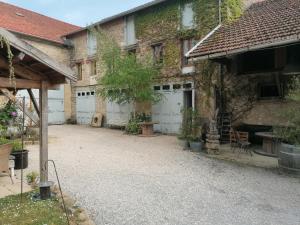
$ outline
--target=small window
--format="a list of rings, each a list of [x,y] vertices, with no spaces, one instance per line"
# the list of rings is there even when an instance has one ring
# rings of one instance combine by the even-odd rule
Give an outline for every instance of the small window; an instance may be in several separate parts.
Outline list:
[[[79,98],[81,95],[81,93],[76,94],[78,95]]]
[[[188,39],[182,40],[182,66],[186,66],[189,65],[188,57],[187,59],[185,56],[198,42],[199,41],[192,38],[190,39]]]
[[[90,92],[87,92],[87,96],[90,96]]]
[[[82,92],[82,96],[85,96],[85,92]]]
[[[160,44],[152,45],[153,55],[154,63],[157,64],[161,64],[163,63],[163,59],[164,51],[163,46],[160,42]]]
[[[135,27],[135,19],[133,15],[131,16],[129,16],[125,18],[126,25],[125,26],[125,41],[127,46],[136,44],[136,40]]]
[[[96,54],[97,50],[97,39],[96,35],[92,32],[88,32],[87,41],[87,47],[88,55],[91,56]]]
[[[274,98],[280,98],[281,96],[280,92],[281,92],[280,90],[276,84],[262,84],[260,85],[259,86],[259,98],[263,99]]]
[[[181,89],[181,85],[179,84],[174,84],[173,87],[174,90],[178,90]]]
[[[161,90],[161,87],[159,86],[154,86],[154,90],[157,91]]]
[[[82,80],[82,71],[83,73],[82,63],[76,63],[76,67],[77,77],[78,80]]]
[[[93,92],[92,90],[91,95],[94,96],[95,94],[94,90]]]
[[[97,62],[95,61],[91,61],[90,64],[90,75],[92,76],[97,75]]]
[[[188,84],[183,84],[183,88],[186,89],[191,89],[192,88],[192,84],[190,83],[186,83]]]
[[[194,27],[195,26],[194,21],[194,15],[193,4],[192,2],[190,3],[185,3],[182,7],[181,14],[182,12],[181,19],[181,23],[183,28],[190,29]]]
[[[163,85],[163,90],[170,90],[170,85]]]

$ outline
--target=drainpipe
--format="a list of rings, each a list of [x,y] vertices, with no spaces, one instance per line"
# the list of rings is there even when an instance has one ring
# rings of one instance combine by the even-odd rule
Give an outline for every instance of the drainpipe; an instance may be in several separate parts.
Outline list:
[[[222,6],[221,8],[222,4],[221,0],[219,0],[219,24],[223,23],[222,22]]]

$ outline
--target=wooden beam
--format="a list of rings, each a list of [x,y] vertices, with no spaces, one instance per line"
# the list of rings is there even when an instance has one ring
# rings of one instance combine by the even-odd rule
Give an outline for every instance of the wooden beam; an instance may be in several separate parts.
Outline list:
[[[46,80],[48,79],[47,76],[39,74],[38,73],[38,72],[33,71],[26,66],[18,64],[15,64],[13,65],[14,69],[14,73],[19,76],[23,78],[24,78],[37,81]],[[3,69],[9,70],[9,66],[7,61],[4,57],[0,56],[0,68],[5,68]]]
[[[8,78],[6,78],[0,77],[0,87],[3,88],[12,88],[23,89],[29,89],[33,88],[34,89],[39,89],[40,85],[40,83],[41,82],[37,81],[22,79],[15,79],[15,85],[13,81]]]
[[[37,114],[38,115],[40,115],[39,107],[36,100],[34,95],[31,89],[27,89],[27,91],[29,95],[34,107]]]
[[[23,111],[23,106],[22,102],[18,101],[18,100],[8,89],[4,88],[0,88],[0,91],[11,101],[15,103],[18,108],[22,111]],[[39,123],[32,113],[30,112],[26,109],[25,110],[23,113],[27,116],[37,125],[39,124]]]
[[[40,182],[43,183],[48,181],[48,91],[46,83],[42,81],[41,84],[39,91],[40,113]]]
[[[15,84],[8,78],[0,77],[0,88],[8,88],[25,89],[39,89],[40,87],[40,81],[31,80],[23,79],[15,79]],[[47,88],[53,90],[57,89],[57,84],[50,84],[49,82],[45,82],[47,86]]]

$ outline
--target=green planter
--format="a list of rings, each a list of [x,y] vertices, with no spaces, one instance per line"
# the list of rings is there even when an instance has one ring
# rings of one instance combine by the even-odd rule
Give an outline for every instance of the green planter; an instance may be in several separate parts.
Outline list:
[[[201,152],[202,150],[203,144],[200,140],[199,142],[195,141],[190,141],[189,144],[192,151],[197,152]]]

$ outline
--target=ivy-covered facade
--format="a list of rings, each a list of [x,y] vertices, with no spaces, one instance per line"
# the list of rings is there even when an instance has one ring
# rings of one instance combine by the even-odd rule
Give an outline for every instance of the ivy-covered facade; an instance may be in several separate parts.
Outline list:
[[[158,66],[161,72],[159,78],[154,81],[153,88],[162,93],[165,97],[159,105],[141,104],[140,109],[153,115],[154,119],[161,123],[168,120],[169,126],[173,126],[173,128],[167,128],[162,132],[171,133],[178,133],[182,119],[181,110],[185,107],[196,107],[202,116],[200,117],[209,118],[212,110],[209,107],[212,100],[211,96],[213,92],[214,81],[218,76],[218,67],[208,62],[195,65],[186,59],[185,54],[222,21],[230,21],[236,19],[242,13],[242,7],[241,0],[223,0],[220,9],[218,0],[167,0],[165,1],[156,1],[126,12],[120,14],[95,24],[93,26],[98,26],[116,40],[125,52],[135,54],[137,58],[151,60]],[[90,76],[91,67],[96,57],[87,52],[91,49],[88,28],[77,33],[67,36],[74,44],[74,48],[72,52],[71,60],[74,67],[80,64],[81,76],[79,81],[74,85],[73,92],[73,115],[76,119],[76,105],[78,105],[79,95],[90,93],[97,88],[95,76]],[[103,114],[108,125],[110,125],[111,112],[117,108],[99,97],[96,98],[96,112]],[[97,69],[97,74],[98,78],[102,76],[104,68],[98,62]],[[124,109],[123,105],[120,110],[112,113],[116,115],[125,115]],[[165,118],[163,115],[167,115],[176,119]],[[111,124],[114,125],[123,125],[121,124]],[[117,121],[123,120],[118,118]],[[175,128],[172,124],[176,124]]]

